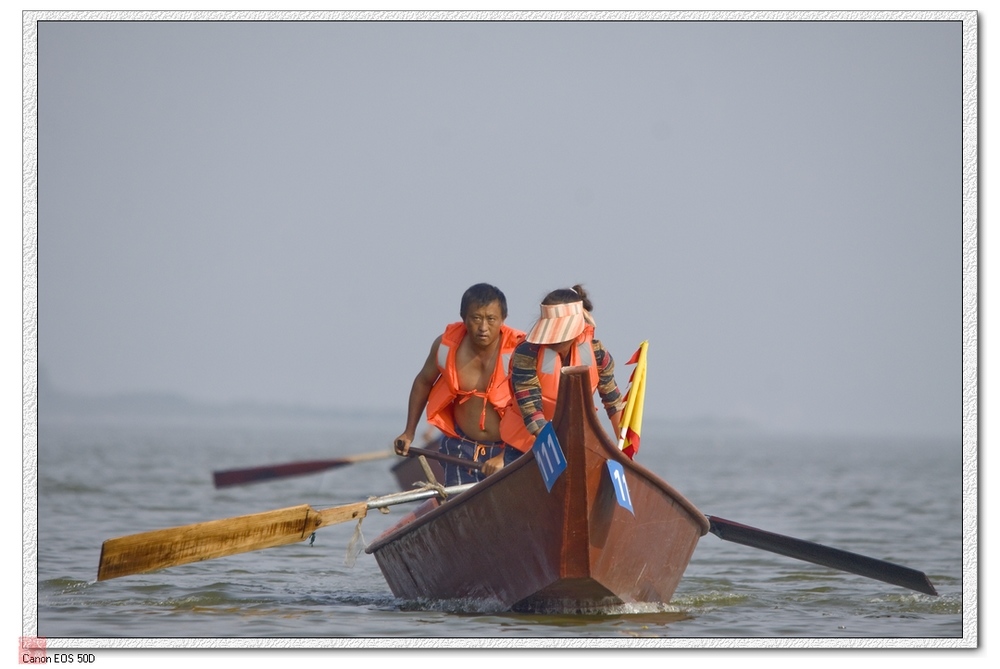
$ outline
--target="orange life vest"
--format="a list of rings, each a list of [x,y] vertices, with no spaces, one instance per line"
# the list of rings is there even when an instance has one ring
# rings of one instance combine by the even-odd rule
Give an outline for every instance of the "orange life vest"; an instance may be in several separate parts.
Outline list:
[[[554,415],[562,366],[588,366],[590,372],[591,394],[597,391],[599,383],[599,374],[592,343],[594,334],[593,326],[588,325],[576,339],[570,351],[569,362],[564,365],[561,356],[548,345],[539,345],[536,363],[536,372],[540,384],[542,399],[542,411],[545,418],[550,421]],[[501,416],[500,429],[501,439],[506,443],[523,452],[530,450],[536,437],[528,432],[523,415],[513,399],[511,404]],[[513,389],[509,394],[513,398]]]
[[[467,333],[464,322],[456,322],[447,326],[438,347],[437,364],[440,375],[431,390],[426,407],[428,422],[449,436],[458,438],[452,407],[453,402],[463,403],[474,397],[485,398],[501,416],[510,401],[510,388],[507,382],[507,371],[512,352],[524,337],[524,333],[505,325],[501,326],[499,356],[486,391],[462,390],[459,386],[456,358],[456,351]],[[486,406],[484,402],[480,423],[481,428],[485,426]]]

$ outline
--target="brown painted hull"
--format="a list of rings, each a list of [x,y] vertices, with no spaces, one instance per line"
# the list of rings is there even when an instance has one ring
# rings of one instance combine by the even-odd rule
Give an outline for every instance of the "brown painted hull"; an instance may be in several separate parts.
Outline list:
[[[554,427],[568,465],[548,492],[534,457],[530,452],[472,489],[417,517],[411,516],[375,540],[367,549],[376,559],[394,595],[403,599],[482,600],[500,608],[542,612],[586,612],[633,604],[669,602],[701,536],[709,531],[707,518],[668,484],[621,454],[602,429],[593,408],[593,400],[585,388],[585,369],[564,369]],[[635,515],[618,503],[606,464],[609,459],[622,463]]]

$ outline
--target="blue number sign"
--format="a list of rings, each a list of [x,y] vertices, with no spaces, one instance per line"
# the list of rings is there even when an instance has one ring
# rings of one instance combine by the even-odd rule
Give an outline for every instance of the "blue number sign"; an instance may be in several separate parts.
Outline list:
[[[607,466],[615,491],[617,500],[620,505],[627,509],[634,515],[634,509],[633,509],[629,492],[625,478],[625,473],[621,464],[611,460],[607,460]]]
[[[533,447],[535,458],[548,491],[551,491],[552,486],[567,466],[565,458],[555,434],[551,422],[548,422],[537,435]]]

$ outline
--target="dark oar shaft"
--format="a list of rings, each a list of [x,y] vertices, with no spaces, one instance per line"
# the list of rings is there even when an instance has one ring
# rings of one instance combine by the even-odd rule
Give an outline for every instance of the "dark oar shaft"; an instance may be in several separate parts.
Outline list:
[[[907,588],[930,595],[937,596],[937,591],[923,572],[881,560],[795,538],[769,532],[714,516],[707,516],[710,522],[710,531],[723,540],[769,551],[789,557],[856,574]]]
[[[410,447],[408,451],[408,455],[422,455],[430,458],[475,470],[480,470],[483,466],[482,462],[475,461],[422,448],[414,447]]]

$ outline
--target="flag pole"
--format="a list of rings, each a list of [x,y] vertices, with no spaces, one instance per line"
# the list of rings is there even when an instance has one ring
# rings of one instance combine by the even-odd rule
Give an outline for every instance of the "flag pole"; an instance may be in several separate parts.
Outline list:
[[[646,371],[646,357],[648,345],[648,341],[643,341],[637,351],[626,364],[636,364],[630,379],[631,384],[626,396],[626,404],[619,427],[619,435],[618,448],[631,458],[638,450],[642,418]]]

